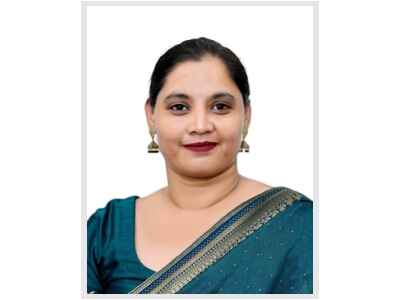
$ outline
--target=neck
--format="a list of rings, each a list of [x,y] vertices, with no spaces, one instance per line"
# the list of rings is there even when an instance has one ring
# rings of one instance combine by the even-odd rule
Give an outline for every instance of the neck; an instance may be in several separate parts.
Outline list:
[[[163,189],[163,196],[174,209],[189,211],[203,211],[216,206],[233,193],[238,187],[243,178],[238,174],[236,164],[233,164],[229,169],[213,177],[207,178],[194,178],[181,175],[168,168],[167,169],[168,187]]]

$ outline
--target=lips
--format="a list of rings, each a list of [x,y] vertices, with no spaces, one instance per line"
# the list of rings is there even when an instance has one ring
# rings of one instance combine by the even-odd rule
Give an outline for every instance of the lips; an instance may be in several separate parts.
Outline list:
[[[200,152],[206,152],[214,148],[214,147],[218,144],[214,142],[210,142],[206,141],[207,142],[200,142],[183,145],[187,148],[193,151]]]
[[[186,146],[193,147],[200,146],[206,146],[215,145],[218,143],[206,141],[204,142],[199,142],[187,144],[183,145]]]

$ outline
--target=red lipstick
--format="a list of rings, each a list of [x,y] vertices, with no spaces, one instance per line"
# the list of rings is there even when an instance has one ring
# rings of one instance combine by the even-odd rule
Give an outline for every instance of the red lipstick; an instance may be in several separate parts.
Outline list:
[[[192,151],[197,152],[207,152],[214,148],[217,144],[218,143],[206,141],[204,142],[199,142],[187,144],[184,145],[184,147]]]

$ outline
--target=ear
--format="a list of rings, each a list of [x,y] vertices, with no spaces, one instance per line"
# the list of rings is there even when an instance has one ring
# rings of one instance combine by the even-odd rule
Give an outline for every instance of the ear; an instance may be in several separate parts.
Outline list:
[[[150,98],[148,98],[145,103],[145,107],[144,105],[145,110],[146,118],[149,130],[151,129],[155,130],[154,113],[150,103]]]
[[[245,120],[244,124],[245,128],[247,128],[248,129],[250,125],[251,119],[251,106],[249,103],[246,107],[245,105]]]

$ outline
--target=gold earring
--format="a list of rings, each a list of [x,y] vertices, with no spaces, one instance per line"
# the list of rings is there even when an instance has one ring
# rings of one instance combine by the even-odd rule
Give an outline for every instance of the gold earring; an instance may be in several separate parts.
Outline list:
[[[154,137],[155,133],[151,130],[149,132],[151,136],[152,140],[148,146],[148,153],[158,153],[159,151],[159,145],[154,141]]]
[[[247,134],[247,128],[244,128],[242,132],[243,139],[240,146],[240,152],[249,152],[249,148],[250,148],[247,142],[244,140]]]

